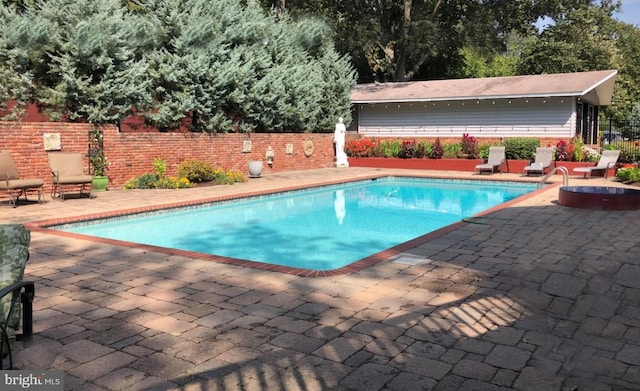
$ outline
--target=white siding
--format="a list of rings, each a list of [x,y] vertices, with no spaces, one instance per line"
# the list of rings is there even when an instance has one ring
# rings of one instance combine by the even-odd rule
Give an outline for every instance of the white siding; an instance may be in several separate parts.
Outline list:
[[[478,137],[572,137],[575,127],[575,107],[573,98],[529,98],[523,99],[450,101],[400,103],[358,104],[358,133],[369,136],[430,137],[458,137],[465,133]]]

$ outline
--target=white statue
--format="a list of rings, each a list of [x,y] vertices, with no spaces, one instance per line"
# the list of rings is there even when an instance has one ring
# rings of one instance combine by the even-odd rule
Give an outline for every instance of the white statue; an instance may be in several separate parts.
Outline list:
[[[349,165],[347,158],[347,156],[344,151],[346,132],[346,127],[343,122],[344,121],[342,117],[340,117],[335,127],[334,136],[334,140],[336,151],[336,163],[335,163],[337,167],[348,167]]]

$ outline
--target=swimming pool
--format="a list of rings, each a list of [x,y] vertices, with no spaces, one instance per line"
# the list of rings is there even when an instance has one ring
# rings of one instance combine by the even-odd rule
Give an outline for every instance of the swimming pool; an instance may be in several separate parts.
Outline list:
[[[276,194],[144,214],[48,227],[53,229],[98,237],[228,257],[296,268],[316,270],[330,270],[343,267],[366,257],[443,227],[535,190],[536,185],[530,183],[429,179],[389,177]]]

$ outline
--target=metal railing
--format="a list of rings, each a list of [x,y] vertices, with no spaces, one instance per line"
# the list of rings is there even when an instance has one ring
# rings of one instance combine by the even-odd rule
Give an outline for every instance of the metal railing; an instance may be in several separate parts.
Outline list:
[[[619,161],[627,163],[636,162],[640,161],[640,121],[624,121],[606,120],[600,122],[599,130],[600,134],[600,145],[602,149],[617,149],[621,151]]]
[[[569,172],[567,168],[562,166],[557,166],[550,170],[550,172],[544,176],[538,184],[537,187],[539,188],[543,186],[549,178],[553,175],[558,171],[562,172],[563,178],[563,186],[567,186],[569,182]]]

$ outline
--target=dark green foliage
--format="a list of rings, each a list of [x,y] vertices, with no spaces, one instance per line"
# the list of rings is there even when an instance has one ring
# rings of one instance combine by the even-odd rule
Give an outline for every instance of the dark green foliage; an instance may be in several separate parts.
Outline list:
[[[174,130],[188,119],[192,130],[209,132],[248,131],[278,132],[331,131],[339,116],[350,122],[350,94],[356,75],[347,57],[339,55],[333,46],[331,30],[324,23],[314,19],[291,19],[285,14],[268,14],[255,1],[227,0],[76,0],[48,0],[33,6],[28,2],[20,3],[24,12],[16,13],[12,8],[0,5],[0,75],[4,82],[0,90],[0,101],[15,99],[19,104],[13,116],[19,116],[23,104],[33,100],[54,119],[60,118],[95,123],[115,122],[130,115],[133,109],[159,130]]]
[[[188,160],[181,163],[178,167],[178,173],[179,177],[187,178],[190,182],[197,183],[211,181],[215,179],[215,173],[214,167],[210,164],[206,162],[199,160]]]
[[[23,54],[22,70],[32,77],[30,99],[34,100],[54,119],[65,117],[73,121],[83,121],[94,123],[114,122],[130,113],[133,106],[144,101],[146,86],[144,79],[146,68],[144,61],[136,54],[136,48],[131,44],[138,29],[130,18],[126,17],[122,3],[118,0],[80,0],[71,2],[66,0],[49,0],[36,7],[27,7],[23,13],[13,17],[13,34],[5,29],[0,34],[10,40],[10,44],[21,50]]]
[[[130,189],[149,189],[156,188],[156,182],[159,178],[154,174],[146,173],[128,181],[125,185],[125,188]]]
[[[507,159],[520,160],[532,160],[535,155],[536,148],[540,146],[540,140],[536,138],[511,138],[503,140],[503,143],[505,147],[505,154]]]

